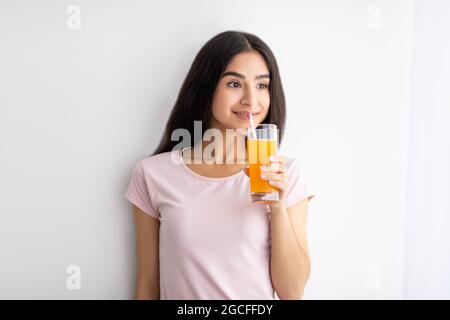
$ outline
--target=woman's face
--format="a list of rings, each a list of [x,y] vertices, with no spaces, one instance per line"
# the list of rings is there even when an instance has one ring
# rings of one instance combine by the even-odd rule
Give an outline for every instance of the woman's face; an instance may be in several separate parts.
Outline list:
[[[270,104],[270,96],[269,92],[270,78],[269,70],[264,59],[258,52],[253,50],[248,52],[237,54],[230,62],[218,83],[213,100],[211,126],[218,129],[223,130],[230,128],[246,128],[250,126],[249,113],[252,113],[255,125],[262,122],[265,118],[268,112]]]

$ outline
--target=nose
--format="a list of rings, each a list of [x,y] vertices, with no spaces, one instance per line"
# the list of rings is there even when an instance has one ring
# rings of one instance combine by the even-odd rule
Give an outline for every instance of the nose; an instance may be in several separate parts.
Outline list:
[[[257,99],[255,94],[252,88],[247,88],[240,102],[242,105],[246,105],[252,108],[256,106],[257,104]]]

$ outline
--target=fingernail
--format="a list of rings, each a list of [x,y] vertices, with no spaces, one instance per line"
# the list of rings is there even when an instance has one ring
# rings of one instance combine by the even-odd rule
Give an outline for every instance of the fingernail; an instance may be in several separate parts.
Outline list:
[[[264,165],[263,165],[259,167],[261,168],[259,169],[263,170],[267,170],[267,167]]]
[[[267,175],[263,174],[261,176],[262,179],[266,179],[267,177]]]

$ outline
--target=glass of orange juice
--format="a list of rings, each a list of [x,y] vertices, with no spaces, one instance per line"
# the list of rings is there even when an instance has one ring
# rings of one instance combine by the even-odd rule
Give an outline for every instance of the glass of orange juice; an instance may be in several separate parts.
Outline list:
[[[276,124],[261,124],[256,127],[254,131],[248,127],[247,144],[249,170],[250,186],[251,202],[269,204],[279,201],[279,192],[277,188],[270,185],[268,181],[261,178],[261,172],[260,167],[263,165],[269,165],[270,161],[270,156],[277,154],[278,144],[278,132]]]

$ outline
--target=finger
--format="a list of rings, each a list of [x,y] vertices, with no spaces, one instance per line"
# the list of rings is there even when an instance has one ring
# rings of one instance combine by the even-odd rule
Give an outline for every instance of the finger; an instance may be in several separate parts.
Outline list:
[[[272,186],[282,190],[287,190],[287,183],[278,181],[269,181],[269,184],[272,185]]]
[[[274,181],[286,181],[286,176],[283,174],[266,174],[264,173],[260,175],[263,180]]]
[[[280,163],[271,163],[271,164],[266,166],[262,166],[260,167],[261,171],[267,173],[271,172],[280,173],[284,172],[284,165]]]
[[[272,162],[279,163],[283,163],[283,165],[286,161],[285,157],[281,155],[272,155],[269,160]]]

